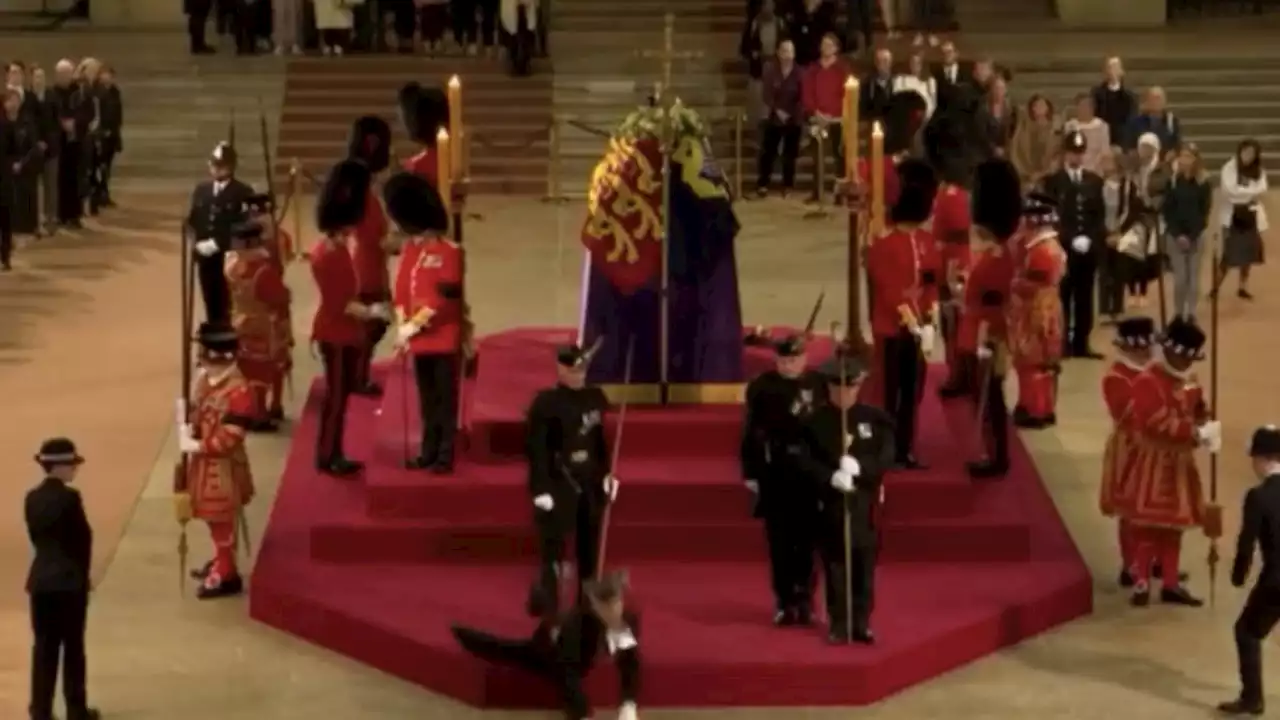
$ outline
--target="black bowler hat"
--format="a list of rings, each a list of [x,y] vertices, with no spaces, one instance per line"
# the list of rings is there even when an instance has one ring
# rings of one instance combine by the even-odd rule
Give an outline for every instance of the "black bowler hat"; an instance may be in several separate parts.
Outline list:
[[[35,457],[36,462],[45,466],[58,466],[79,465],[86,461],[78,452],[74,442],[64,437],[46,439],[41,445],[39,452]]]
[[[238,347],[238,338],[233,328],[221,323],[204,322],[200,325],[196,339],[207,352],[218,354],[234,354]]]
[[[822,367],[821,371],[831,385],[853,386],[865,378],[868,373],[868,367],[862,359],[856,356],[849,355],[835,358],[829,361]]]
[[[1121,320],[1116,326],[1116,337],[1114,342],[1117,347],[1128,349],[1143,349],[1151,347],[1154,343],[1155,329],[1153,319],[1146,317],[1134,317]]]
[[[1274,425],[1268,425],[1257,428],[1254,432],[1250,441],[1249,452],[1250,457],[1280,457],[1280,430]]]
[[[776,341],[773,345],[775,351],[779,357],[787,358],[792,357],[797,357],[804,354],[808,350],[804,337],[797,334],[793,334]]]
[[[567,345],[557,348],[557,363],[561,366],[574,369],[581,369],[587,366],[601,347],[602,339],[598,338],[591,346],[585,348],[579,345]]]

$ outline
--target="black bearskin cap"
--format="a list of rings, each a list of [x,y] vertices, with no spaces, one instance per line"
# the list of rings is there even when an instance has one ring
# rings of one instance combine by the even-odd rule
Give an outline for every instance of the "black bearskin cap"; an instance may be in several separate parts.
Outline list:
[[[412,173],[399,173],[388,180],[383,189],[383,197],[388,214],[392,220],[403,232],[413,235],[432,233],[444,234],[449,228],[449,219],[447,211],[437,189],[427,179]]]
[[[318,199],[316,210],[316,223],[319,230],[325,233],[333,233],[359,224],[364,216],[371,179],[370,171],[363,163],[346,160],[337,164],[328,174]]]
[[[1020,179],[1012,164],[1005,160],[991,160],[982,163],[976,168],[971,203],[971,214],[973,223],[986,229],[999,239],[1006,240],[1017,231],[1022,215],[1023,204]]]
[[[371,174],[377,174],[386,169],[390,163],[391,130],[387,122],[376,116],[362,116],[354,122],[349,133],[347,155],[348,159],[360,161],[367,166]]]
[[[399,95],[399,104],[400,116],[407,133],[412,140],[428,147],[434,147],[439,129],[448,125],[449,109],[447,94],[439,87],[425,88],[416,83],[410,83],[401,88]]]
[[[969,179],[963,158],[968,155],[965,146],[966,130],[965,119],[949,112],[936,112],[925,126],[922,138],[925,157],[941,180],[952,184],[961,185],[967,184]]]
[[[896,202],[889,210],[889,218],[891,222],[917,224],[925,223],[932,214],[933,207],[938,188],[937,180],[932,168],[928,164],[921,161],[908,159],[898,165],[897,170],[900,180],[900,192]]]
[[[882,127],[885,134],[884,151],[886,155],[895,155],[910,149],[916,136],[923,128],[928,106],[924,97],[915,91],[901,91],[891,96]]]

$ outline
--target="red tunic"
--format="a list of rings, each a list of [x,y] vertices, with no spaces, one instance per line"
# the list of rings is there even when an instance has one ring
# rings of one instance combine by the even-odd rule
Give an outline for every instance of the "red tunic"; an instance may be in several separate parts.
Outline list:
[[[938,282],[940,278],[940,259],[933,236],[927,230],[893,228],[870,244],[867,259],[867,272],[875,299],[871,321],[873,337],[890,337],[898,334],[902,327],[930,322],[938,301]]]
[[[1066,271],[1066,258],[1054,231],[1041,229],[1016,236],[1013,240],[1015,271],[1011,298],[1008,307],[1008,328],[1011,359],[1017,367],[1053,368],[1061,361],[1063,338],[1063,321],[1059,285]]]
[[[463,310],[461,297],[462,271],[462,250],[457,244],[442,238],[413,238],[404,246],[397,270],[394,292],[394,299],[397,315],[403,322],[410,321],[422,327],[409,341],[409,351],[415,355],[455,353],[459,351],[462,332]]]
[[[1127,506],[1131,500],[1132,483],[1127,483],[1126,468],[1133,451],[1133,434],[1128,422],[1133,384],[1141,369],[1123,360],[1116,360],[1101,381],[1103,397],[1113,424],[1104,449],[1102,480],[1100,486],[1100,509],[1107,516],[1115,515],[1117,507]]]
[[[193,516],[209,522],[230,522],[235,519],[237,511],[252,499],[254,492],[253,478],[244,445],[246,430],[257,413],[253,394],[246,380],[236,368],[230,368],[216,377],[202,370],[195,379],[189,419],[195,435],[199,439],[200,449],[190,456],[187,469],[187,489],[191,497]]]
[[[319,293],[319,302],[313,318],[312,331],[312,340],[341,346],[360,347],[366,342],[367,331],[360,320],[347,313],[350,304],[358,301],[358,285],[353,262],[350,253],[341,245],[325,239],[313,246],[309,256],[312,271]]]
[[[1010,294],[1014,271],[1011,255],[1005,247],[995,244],[981,246],[973,251],[967,272],[968,279],[964,286],[963,308],[957,342],[961,352],[976,352],[981,328],[985,323],[988,340],[1003,341],[1007,337],[1006,308]]]
[[[954,185],[947,185],[936,195],[932,220],[932,231],[938,242],[942,260],[944,275],[948,282],[953,285],[962,281],[964,272],[969,263],[971,222],[969,193],[962,188]]]
[[[230,251],[226,254],[225,271],[231,298],[231,322],[239,340],[238,363],[247,380],[252,384],[271,385],[290,366],[293,341],[289,318],[291,294],[284,281],[280,266],[271,253],[264,248]]]
[[[1125,483],[1133,486],[1126,501],[1114,510],[1135,525],[1180,529],[1200,525],[1205,501],[1195,455],[1199,444],[1195,434],[1203,412],[1203,391],[1193,376],[1186,378],[1174,374],[1162,363],[1155,363],[1137,374],[1132,384],[1128,422],[1133,438],[1133,447],[1125,471]]]
[[[389,276],[387,266],[387,255],[383,245],[388,229],[388,221],[382,206],[371,189],[366,198],[366,209],[362,220],[353,230],[350,248],[356,272],[359,292],[365,298],[384,298],[389,288]]]
[[[434,187],[438,185],[438,160],[435,148],[423,148],[420,152],[405,160],[402,165],[406,171],[428,179]]]

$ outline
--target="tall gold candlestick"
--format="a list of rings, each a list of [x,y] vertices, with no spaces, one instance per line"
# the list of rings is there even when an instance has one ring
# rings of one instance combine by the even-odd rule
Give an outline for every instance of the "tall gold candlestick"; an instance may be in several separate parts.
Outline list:
[[[451,210],[451,202],[453,175],[453,167],[452,158],[454,149],[459,143],[451,143],[450,132],[442,127],[437,134],[436,145],[437,167],[437,185],[439,193],[446,209]]]
[[[844,93],[842,119],[842,137],[844,149],[845,171],[845,177],[848,182],[853,182],[856,178],[859,151],[858,144],[859,104],[858,98],[860,89],[858,80],[851,75],[847,78],[844,88]]]
[[[464,134],[463,125],[463,102],[461,81],[458,75],[453,75],[449,80],[447,86],[447,97],[449,108],[449,125],[448,130],[449,136],[455,139],[451,149],[450,164],[450,170],[455,173],[463,171],[462,145],[461,140]]]
[[[884,232],[885,226],[885,180],[884,157],[884,134],[881,123],[877,121],[873,126],[871,136],[870,169],[871,183],[871,230],[874,236]]]

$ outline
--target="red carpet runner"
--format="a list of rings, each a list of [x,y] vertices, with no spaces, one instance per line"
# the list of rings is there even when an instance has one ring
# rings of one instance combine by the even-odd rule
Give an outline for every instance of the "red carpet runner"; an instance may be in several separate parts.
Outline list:
[[[964,406],[943,407],[930,387],[922,408],[918,454],[932,469],[887,479],[884,541],[874,624],[879,642],[873,647],[827,647],[820,629],[773,629],[762,530],[751,515],[736,463],[740,408],[631,409],[618,473],[623,482],[610,535],[610,566],[630,568],[636,599],[646,613],[644,706],[798,706],[867,704],[1092,610],[1089,575],[1020,443],[1014,443],[1013,472],[1006,480],[975,486],[962,473],[976,439]],[[555,702],[551,693],[520,673],[476,663],[454,646],[447,627],[454,620],[518,635],[529,631],[522,604],[534,574],[530,503],[520,462],[522,414],[535,391],[553,382],[553,345],[568,338],[564,331],[530,328],[484,339],[479,377],[466,391],[471,447],[455,478],[402,471],[405,394],[415,391],[397,363],[382,367],[387,393],[383,401],[354,400],[347,438],[348,455],[370,463],[364,482],[331,480],[311,469],[319,390],[314,387],[300,422],[251,583],[251,614],[255,619],[467,703],[485,707],[542,707]],[[615,700],[614,673],[598,671],[590,681],[601,706]],[[748,355],[755,371],[769,364],[768,355]]]

